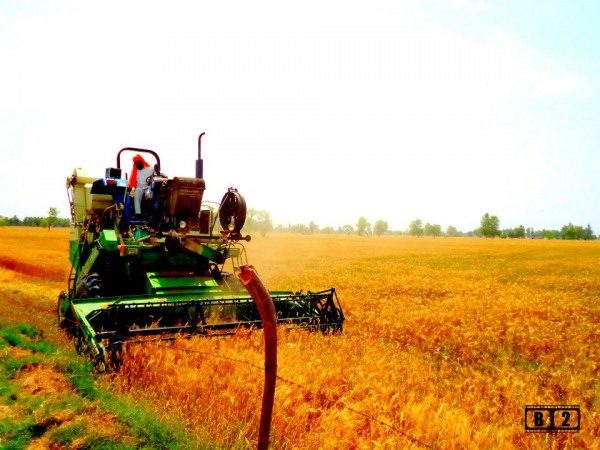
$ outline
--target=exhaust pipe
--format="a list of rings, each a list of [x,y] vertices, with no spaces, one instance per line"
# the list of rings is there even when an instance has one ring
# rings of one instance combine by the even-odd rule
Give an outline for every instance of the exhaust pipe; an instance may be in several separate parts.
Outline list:
[[[198,178],[203,178],[203,161],[201,155],[201,140],[205,132],[203,132],[199,135],[198,140],[198,158],[196,161],[196,170],[195,177]]]

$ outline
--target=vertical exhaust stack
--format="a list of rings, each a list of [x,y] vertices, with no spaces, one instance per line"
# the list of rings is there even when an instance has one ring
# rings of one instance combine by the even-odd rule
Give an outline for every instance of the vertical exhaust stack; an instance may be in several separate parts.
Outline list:
[[[203,178],[203,161],[201,155],[201,140],[205,132],[203,132],[199,135],[198,140],[198,158],[196,161],[196,170],[195,177],[198,178]]]

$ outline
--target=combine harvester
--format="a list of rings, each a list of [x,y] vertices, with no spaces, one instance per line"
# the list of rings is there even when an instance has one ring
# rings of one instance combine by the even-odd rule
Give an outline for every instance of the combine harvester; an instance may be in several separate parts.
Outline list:
[[[116,168],[107,168],[104,178],[89,177],[82,169],[75,169],[67,184],[72,220],[69,257],[72,267],[68,283],[68,292],[61,292],[58,301],[58,322],[74,336],[78,352],[89,354],[98,370],[104,370],[113,355],[118,354],[123,342],[144,340],[146,336],[172,337],[177,334],[190,334],[210,336],[232,334],[241,326],[261,327],[262,322],[251,297],[237,278],[241,266],[247,264],[247,255],[242,242],[251,240],[241,232],[247,215],[244,197],[235,188],[229,188],[219,203],[203,202],[205,186],[201,150],[202,133],[198,139],[198,155],[195,178],[175,177],[171,179],[162,173],[159,155],[155,151],[128,147],[117,152]],[[334,288],[318,292],[271,291],[278,321],[325,332],[341,332],[344,316]],[[135,193],[121,165],[123,153],[139,162],[139,172],[148,176]],[[133,197],[138,194],[140,214],[136,215]],[[153,166],[146,164],[144,158],[155,160]],[[132,179],[138,175],[132,169]]]

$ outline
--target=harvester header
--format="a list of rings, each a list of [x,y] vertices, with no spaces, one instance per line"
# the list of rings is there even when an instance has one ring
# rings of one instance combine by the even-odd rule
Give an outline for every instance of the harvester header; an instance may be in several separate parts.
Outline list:
[[[60,294],[58,302],[58,321],[75,337],[77,350],[89,353],[99,368],[103,368],[124,342],[152,335],[162,337],[182,333],[211,336],[235,333],[239,326],[262,326],[260,316],[250,296],[237,277],[242,266],[249,263],[244,243],[251,240],[242,231],[246,218],[246,199],[234,188],[229,188],[218,203],[203,200],[205,188],[201,150],[202,133],[199,137],[195,177],[168,177],[162,170],[159,154],[153,150],[126,147],[117,152],[116,167],[107,167],[103,178],[91,177],[81,169],[75,169],[66,182],[71,214],[71,226],[69,258],[72,266],[67,291]],[[325,331],[341,331],[344,317],[334,288],[317,292],[271,291],[279,322]],[[135,163],[129,176],[125,171],[123,155],[131,156]]]

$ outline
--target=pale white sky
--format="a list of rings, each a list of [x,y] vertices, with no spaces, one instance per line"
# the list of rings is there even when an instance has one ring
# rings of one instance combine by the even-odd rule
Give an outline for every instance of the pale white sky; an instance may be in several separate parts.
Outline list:
[[[598,160],[600,106],[598,52],[600,11],[594,2],[544,3],[543,13],[538,3],[469,1],[278,2],[36,1],[0,1],[0,149],[4,171],[0,215],[43,216],[52,205],[68,216],[64,180],[77,166],[101,177],[122,146],[153,148],[160,153],[164,172],[171,176],[193,176],[198,132],[205,131],[204,152],[207,199],[219,200],[229,185],[238,187],[251,207],[269,210],[275,223],[317,222],[320,226],[355,224],[359,215],[388,221],[392,229],[405,229],[413,218],[470,231],[486,211],[499,216],[502,228],[523,226],[558,228],[570,221],[600,230]]]

